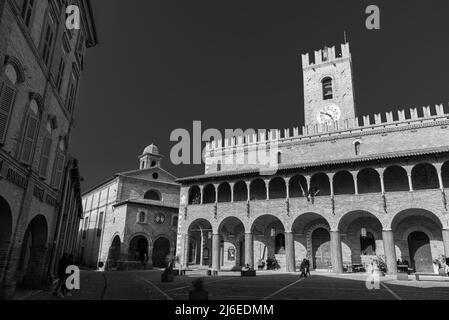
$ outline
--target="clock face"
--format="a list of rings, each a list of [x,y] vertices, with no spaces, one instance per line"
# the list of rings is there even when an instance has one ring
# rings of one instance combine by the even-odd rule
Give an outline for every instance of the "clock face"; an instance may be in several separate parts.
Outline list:
[[[335,105],[327,105],[320,110],[317,115],[317,119],[319,123],[324,124],[324,123],[329,124],[336,121],[340,120],[341,116],[341,111],[339,107]]]

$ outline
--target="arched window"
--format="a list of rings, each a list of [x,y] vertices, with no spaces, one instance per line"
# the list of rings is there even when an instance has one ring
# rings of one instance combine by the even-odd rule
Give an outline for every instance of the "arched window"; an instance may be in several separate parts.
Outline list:
[[[100,212],[98,220],[97,233],[97,237],[100,237],[102,232],[102,228],[103,222],[104,212]]]
[[[49,118],[44,135],[42,149],[41,153],[41,157],[39,169],[39,174],[43,179],[47,178],[48,169],[50,160],[52,145],[52,138],[53,132],[56,128],[56,124],[54,120],[54,118]]]
[[[332,79],[329,77],[327,77],[322,80],[323,94],[323,100],[328,100],[333,98],[333,92],[332,83]]]
[[[217,172],[220,172],[222,169],[221,161],[218,161],[217,164]]]
[[[5,77],[3,82],[0,82],[0,144],[3,144],[5,141],[10,117],[15,100],[16,92],[16,85],[18,81],[18,75],[15,69],[11,64],[7,64],[4,73]]]
[[[146,213],[144,211],[140,211],[139,213],[138,220],[139,223],[145,223],[146,219]]]
[[[355,154],[356,156],[360,155],[361,149],[361,143],[358,141],[357,140],[354,144]]]
[[[144,199],[149,200],[160,201],[161,199],[160,193],[158,191],[154,190],[150,190],[146,192],[144,196]]]
[[[35,100],[31,100],[26,117],[25,124],[22,141],[21,150],[21,161],[26,164],[30,164],[32,159],[32,149],[33,151],[39,124],[39,109],[37,104]]]

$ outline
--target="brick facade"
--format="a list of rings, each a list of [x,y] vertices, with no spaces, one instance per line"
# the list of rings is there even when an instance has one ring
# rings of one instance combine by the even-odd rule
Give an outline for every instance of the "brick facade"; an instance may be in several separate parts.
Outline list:
[[[70,170],[74,167],[68,152],[76,96],[68,103],[69,80],[74,74],[77,79],[76,88],[79,84],[86,49],[95,45],[97,41],[89,2],[82,0],[78,1],[82,18],[81,29],[68,38],[65,26],[65,8],[61,1],[34,1],[27,12],[31,15],[21,16],[28,1],[22,0],[0,1],[0,101],[1,105],[0,124],[0,186],[1,220],[8,221],[5,236],[2,240],[0,252],[0,296],[11,299],[17,286],[38,288],[54,275],[55,261],[62,247],[74,253],[73,238],[78,226],[80,197],[79,186],[79,177],[70,176]],[[61,56],[65,62],[65,71],[60,73],[62,81],[60,88],[56,86],[57,71]],[[53,41],[45,45],[43,36],[48,27],[53,31]],[[64,184],[68,179],[72,180],[71,184]],[[85,41],[79,41],[81,33]],[[62,39],[68,39],[64,44]]]
[[[145,251],[148,257],[147,267],[152,267],[156,260],[156,266],[160,267],[165,264],[160,260],[169,255],[173,256],[176,246],[176,239],[179,199],[179,185],[174,182],[175,178],[159,166],[162,158],[154,148],[147,149],[141,157],[141,169],[117,174],[106,182],[83,194],[84,221],[80,227],[80,232],[78,248],[82,263],[87,266],[98,268],[101,261],[106,269],[124,269],[141,268],[140,257],[136,256],[135,242],[139,239],[145,244]],[[149,197],[147,192],[153,192],[158,198]],[[117,243],[117,251],[112,250]],[[164,244],[168,243],[168,247],[164,248]],[[166,250],[165,254],[160,250]]]
[[[374,259],[382,259],[388,264],[388,272],[396,273],[396,259],[407,260],[416,271],[433,271],[432,260],[449,255],[447,189],[449,185],[449,140],[447,135],[449,116],[443,105],[393,113],[356,118],[349,45],[345,43],[342,47],[343,56],[335,58],[335,48],[330,48],[330,61],[322,59],[322,51],[317,52],[314,63],[309,61],[308,55],[303,55],[303,72],[306,79],[304,91],[306,124],[302,129],[272,130],[267,134],[240,136],[222,141],[218,140],[207,145],[205,174],[181,179],[181,197],[177,252],[183,267],[199,264],[228,269],[248,264],[256,268],[260,260],[276,258],[284,270],[295,271],[302,259],[307,258],[318,268],[331,268],[336,272],[349,271],[352,265],[369,263]],[[226,251],[229,232],[236,240],[235,248],[243,248],[245,260],[227,261],[226,254],[217,254],[219,261],[206,263],[190,258],[198,252],[198,239],[209,232],[214,235],[215,242],[205,244],[202,249]],[[333,80],[333,103],[340,105],[342,116],[338,121],[320,124],[316,119],[317,109],[324,104],[322,79],[328,77]],[[254,156],[258,149],[270,153],[269,171]]]

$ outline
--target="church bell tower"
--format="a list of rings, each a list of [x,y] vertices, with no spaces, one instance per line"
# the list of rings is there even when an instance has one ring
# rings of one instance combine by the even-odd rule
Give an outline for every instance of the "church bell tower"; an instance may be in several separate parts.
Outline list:
[[[349,43],[345,43],[341,45],[341,53],[337,57],[335,47],[327,48],[326,46],[323,50],[315,51],[314,57],[314,61],[311,60],[308,53],[302,55],[302,63],[304,83],[304,103],[305,125],[331,123],[335,121],[354,118],[356,117],[353,82],[352,65]]]

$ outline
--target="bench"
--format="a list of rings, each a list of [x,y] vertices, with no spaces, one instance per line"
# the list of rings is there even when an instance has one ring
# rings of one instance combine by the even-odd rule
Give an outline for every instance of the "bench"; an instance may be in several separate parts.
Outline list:
[[[447,275],[431,273],[415,273],[415,275],[416,281],[420,281],[424,279],[421,278],[435,278],[435,280],[446,280],[446,278],[449,282],[449,278]],[[431,280],[433,279],[428,279]]]
[[[242,270],[241,272],[241,276],[244,277],[255,277],[256,275],[256,271],[254,270]]]

